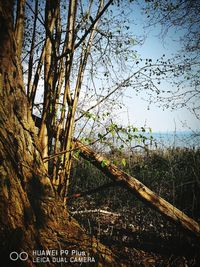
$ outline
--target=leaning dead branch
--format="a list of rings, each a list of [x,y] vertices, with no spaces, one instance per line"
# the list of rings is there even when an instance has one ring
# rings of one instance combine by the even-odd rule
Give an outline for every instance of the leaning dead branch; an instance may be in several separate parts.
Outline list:
[[[200,225],[195,221],[184,213],[162,198],[152,191],[138,180],[134,177],[121,170],[116,166],[94,151],[86,145],[81,142],[77,140],[74,140],[75,146],[80,152],[80,155],[85,159],[89,161],[101,171],[110,178],[114,181],[119,182],[128,189],[137,197],[143,202],[163,215],[169,220],[173,222],[181,228],[188,231],[194,235],[200,237]]]

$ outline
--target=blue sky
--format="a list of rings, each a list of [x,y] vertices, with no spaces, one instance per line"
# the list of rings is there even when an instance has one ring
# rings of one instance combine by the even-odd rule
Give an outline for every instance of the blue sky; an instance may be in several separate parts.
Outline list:
[[[150,109],[148,109],[148,102],[142,100],[140,96],[135,96],[131,98],[127,98],[124,102],[128,108],[123,110],[123,114],[121,111],[119,114],[121,118],[121,122],[124,124],[130,123],[139,127],[142,126],[151,127],[154,132],[179,131],[187,131],[191,128],[195,130],[200,128],[199,121],[195,118],[193,114],[186,109],[172,110],[159,108],[154,104],[150,105]]]
[[[177,131],[188,131],[190,128],[195,130],[200,129],[200,122],[187,108],[175,109],[177,110],[163,109],[162,107],[158,107],[158,103],[152,103],[148,110],[148,102],[142,99],[147,99],[144,91],[137,96],[127,91],[127,95],[130,97],[124,97],[124,104],[126,105],[127,109],[126,108],[118,114],[121,118],[122,124],[130,123],[135,125],[151,127],[154,132]],[[157,59],[164,54],[168,57],[172,57],[179,50],[181,45],[178,41],[178,37],[182,34],[181,30],[170,29],[167,36],[166,36],[163,41],[160,37],[161,29],[159,24],[155,25],[150,28],[144,28],[145,22],[145,17],[139,12],[137,12],[137,16],[133,17],[137,25],[133,27],[136,34],[146,34],[146,39],[143,45],[136,47],[138,54],[143,58],[148,58]]]

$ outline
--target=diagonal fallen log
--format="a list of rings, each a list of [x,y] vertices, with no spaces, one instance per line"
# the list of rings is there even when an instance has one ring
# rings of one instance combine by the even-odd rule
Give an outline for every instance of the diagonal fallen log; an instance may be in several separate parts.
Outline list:
[[[75,148],[80,151],[80,155],[85,159],[89,161],[105,174],[109,177],[114,181],[119,182],[123,184],[137,196],[142,201],[152,208],[156,210],[163,215],[169,220],[173,222],[181,228],[186,230],[195,236],[200,237],[200,225],[181,211],[165,200],[152,191],[147,187],[135,178],[136,177],[131,176],[118,168],[113,164],[112,164],[103,157],[95,152],[88,146],[79,141],[74,139]],[[33,115],[33,118],[37,127],[40,127],[41,123],[41,119]]]
[[[80,151],[80,155],[85,159],[89,161],[101,171],[110,178],[114,181],[119,182],[126,186],[130,190],[142,201],[152,208],[156,210],[163,215],[169,220],[174,222],[175,224],[188,231],[194,235],[198,237],[200,236],[200,225],[181,211],[165,200],[152,191],[134,177],[121,170],[113,164],[87,146],[78,140],[74,140],[75,148]]]

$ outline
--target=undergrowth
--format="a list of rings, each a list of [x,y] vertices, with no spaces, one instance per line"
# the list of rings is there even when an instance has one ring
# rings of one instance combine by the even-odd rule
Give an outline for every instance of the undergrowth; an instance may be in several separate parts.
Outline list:
[[[176,267],[189,266],[193,267],[200,266],[200,242],[188,236],[179,228],[172,223],[168,221],[161,215],[148,207],[135,197],[134,194],[121,186],[114,185],[99,191],[94,194],[88,194],[83,197],[77,198],[73,198],[68,202],[69,210],[74,217],[84,226],[90,236],[95,234],[96,238],[112,249],[119,256],[119,260],[127,260],[127,266],[158,266],[167,267],[172,266]],[[176,148],[168,148],[168,149],[136,151],[129,153],[123,152],[117,149],[104,155],[122,169],[135,177],[155,192],[198,222],[200,221],[200,149]],[[111,181],[94,167],[91,163],[79,158],[74,162],[73,169],[73,174],[71,182],[70,195],[77,193],[84,192],[98,187]]]
[[[135,177],[159,195],[197,220],[200,219],[200,149],[176,148],[169,148],[167,149],[163,150],[145,151],[133,151],[132,153],[128,153],[117,150],[108,153],[104,156],[109,159],[122,169]],[[130,209],[141,205],[140,201],[136,199],[134,195],[125,189],[116,185],[96,193],[93,195],[89,195],[83,198],[73,200],[70,204],[75,208],[76,206],[86,208],[108,208],[112,210],[118,211],[122,208]],[[88,162],[80,158],[74,161],[73,169],[73,173],[71,181],[70,194],[84,192],[110,182],[110,179],[106,177],[89,162]]]

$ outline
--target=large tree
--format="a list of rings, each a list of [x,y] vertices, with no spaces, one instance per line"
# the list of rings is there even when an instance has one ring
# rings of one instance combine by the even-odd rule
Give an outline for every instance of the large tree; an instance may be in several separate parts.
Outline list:
[[[91,256],[98,257],[98,264],[105,266],[104,264],[115,264],[114,260],[111,256],[110,251],[99,244],[92,238],[87,236],[81,227],[71,218],[60,200],[55,197],[55,193],[51,181],[48,176],[47,171],[42,160],[42,153],[40,147],[36,129],[31,114],[24,88],[21,65],[19,60],[20,44],[17,33],[18,27],[14,28],[13,19],[13,1],[0,0],[0,34],[1,38],[0,49],[0,155],[0,234],[1,243],[0,245],[1,261],[6,266],[24,266],[34,266],[32,251],[36,249],[76,249],[90,253]],[[25,250],[29,255],[28,260],[23,262],[17,261],[10,261],[9,256],[12,251],[20,252]],[[47,266],[57,266],[54,262]],[[19,1],[21,5],[23,1]]]

